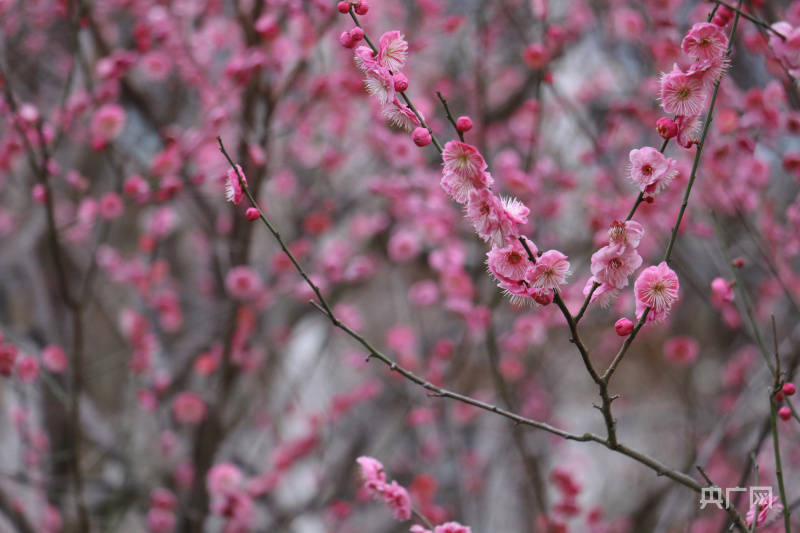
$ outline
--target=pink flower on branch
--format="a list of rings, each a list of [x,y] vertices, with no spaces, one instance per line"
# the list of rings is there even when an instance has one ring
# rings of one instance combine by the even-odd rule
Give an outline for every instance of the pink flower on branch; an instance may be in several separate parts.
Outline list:
[[[227,200],[235,205],[239,205],[244,195],[244,190],[242,185],[247,186],[247,179],[240,165],[237,164],[235,169],[232,168],[227,171],[226,192],[226,196]]]
[[[677,173],[676,163],[673,159],[665,157],[661,152],[651,147],[643,147],[643,148],[631,150],[629,154],[630,164],[630,179],[636,183],[641,191],[651,194],[659,191],[669,184]]]
[[[781,514],[784,507],[777,496],[762,496],[748,511],[744,520],[748,526],[752,525],[755,520],[755,526],[760,526],[772,520]]]
[[[501,248],[494,246],[487,254],[487,262],[489,270],[499,281],[518,282],[524,279],[528,270],[532,265],[527,255],[527,253],[519,242],[515,240],[506,246]],[[528,245],[530,246],[534,254],[536,249],[532,243]]]
[[[381,494],[385,503],[396,520],[401,521],[409,520],[411,517],[411,502],[410,497],[406,489],[400,485],[394,480],[390,484],[386,484],[382,487]]]
[[[637,248],[644,234],[644,227],[639,223],[632,220],[627,220],[623,222],[614,221],[608,231],[609,240],[609,244],[626,250],[631,250]]]
[[[705,104],[707,91],[701,79],[684,72],[675,64],[673,70],[662,75],[660,96],[662,105],[665,111],[677,115],[697,115],[702,111]]]
[[[102,148],[111,141],[117,138],[122,132],[125,126],[126,115],[124,109],[120,106],[116,104],[105,104],[95,114],[91,123],[92,143],[96,148]]]
[[[478,234],[483,240],[500,246],[518,237],[518,226],[527,222],[528,209],[518,201],[514,199],[504,201],[495,196],[492,191],[486,188],[470,191],[466,208],[466,217],[472,224]]]
[[[650,309],[647,317],[648,321],[659,321],[665,319],[673,304],[679,299],[679,280],[674,271],[670,269],[666,262],[662,262],[657,266],[650,266],[641,272],[634,285],[634,291],[636,299],[636,314],[639,319],[646,308]]]
[[[702,60],[713,60],[722,58],[725,54],[728,43],[728,38],[719,26],[715,24],[702,22],[694,24],[682,41],[681,46],[684,53],[695,59]]]
[[[405,131],[410,132],[422,124],[416,115],[409,107],[405,105],[395,96],[392,102],[385,106],[382,111],[384,116],[390,124]]]
[[[379,49],[376,60],[383,67],[394,73],[399,72],[406,64],[408,52],[408,44],[404,39],[402,34],[398,31],[390,31],[385,33],[380,37],[379,44]]]
[[[362,456],[355,459],[361,468],[364,485],[374,496],[380,495],[382,488],[387,482],[387,478],[382,464],[377,460],[368,456]]]
[[[608,245],[600,249],[591,256],[591,271],[594,278],[599,282],[615,289],[622,289],[628,285],[628,277],[637,269],[642,265],[642,257],[633,249],[627,249],[612,245]]]
[[[452,140],[445,144],[442,156],[445,173],[450,173],[469,178],[473,178],[486,170],[487,165],[481,154],[475,147],[463,142]]]
[[[381,105],[386,105],[392,102],[397,98],[391,73],[383,67],[378,66],[366,70],[366,76],[364,82],[365,88],[368,93],[376,98]]]
[[[566,282],[566,278],[570,273],[570,265],[567,260],[567,256],[556,250],[548,250],[537,259],[536,263],[527,275],[527,279],[533,288],[550,289],[554,290]]]
[[[386,475],[382,464],[374,458],[366,456],[362,456],[356,459],[360,465],[364,486],[373,497],[382,499],[397,520],[402,521],[408,520],[411,516],[411,502],[410,497],[405,488],[400,485],[395,481],[388,483]]]

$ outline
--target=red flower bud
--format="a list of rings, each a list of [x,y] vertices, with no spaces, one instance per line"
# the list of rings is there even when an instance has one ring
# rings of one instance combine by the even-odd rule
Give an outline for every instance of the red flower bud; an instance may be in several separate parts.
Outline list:
[[[662,117],[657,121],[656,126],[658,132],[661,137],[665,139],[669,139],[675,137],[678,132],[678,128],[675,122],[671,118],[667,117]]]
[[[626,336],[630,334],[634,329],[634,325],[632,321],[625,317],[623,317],[616,322],[614,326],[615,332],[620,336]]]
[[[456,127],[459,132],[466,132],[472,129],[473,123],[469,116],[460,116],[456,121]]]

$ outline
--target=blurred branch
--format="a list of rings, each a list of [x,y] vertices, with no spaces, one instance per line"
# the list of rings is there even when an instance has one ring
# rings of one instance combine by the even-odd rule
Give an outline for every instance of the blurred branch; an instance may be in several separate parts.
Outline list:
[[[83,309],[82,302],[74,298],[70,289],[56,223],[52,188],[49,177],[49,167],[50,157],[47,147],[47,141],[43,132],[41,117],[37,118],[35,126],[41,153],[37,154],[20,124],[17,103],[4,70],[0,67],[0,78],[6,81],[2,84],[6,103],[14,116],[12,120],[23,138],[30,165],[44,191],[44,202],[48,231],[48,243],[53,259],[59,290],[64,303],[72,316],[72,381],[69,399],[68,414],[72,449],[70,467],[75,488],[77,518],[80,531],[90,533],[91,527],[88,511],[83,492],[83,476],[80,463],[82,439],[79,404],[83,386]]]

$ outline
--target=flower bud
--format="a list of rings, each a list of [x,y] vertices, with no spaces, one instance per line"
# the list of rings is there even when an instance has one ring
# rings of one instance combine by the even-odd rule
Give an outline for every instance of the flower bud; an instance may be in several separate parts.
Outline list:
[[[364,37],[364,31],[361,27],[355,26],[357,27],[352,28],[349,33],[352,40],[356,42],[361,41]]]
[[[671,118],[667,117],[662,117],[657,121],[656,126],[658,132],[661,137],[665,139],[670,139],[676,136],[678,132],[678,128],[675,122]]]
[[[792,414],[790,408],[786,406],[782,406],[778,411],[778,415],[782,420],[787,421],[791,418]]]
[[[403,92],[407,90],[409,85],[408,79],[405,75],[401,73],[397,73],[392,76],[394,87],[397,92]]]
[[[349,13],[350,7],[350,3],[347,1],[339,1],[337,5],[337,9],[340,13],[345,14]]]
[[[258,219],[259,217],[259,213],[257,209],[253,207],[251,207],[246,210],[245,215],[248,221],[254,221]]]
[[[719,6],[715,15],[712,20],[712,23],[718,26],[722,27],[726,26],[732,17],[733,13],[730,9],[724,6]]]
[[[625,317],[623,317],[616,322],[614,326],[615,332],[620,336],[626,336],[630,334],[634,329],[634,325],[632,321]]]
[[[432,141],[432,137],[428,129],[422,127],[418,127],[413,130],[412,137],[413,141],[417,146],[422,147],[429,145]]]
[[[548,305],[553,302],[554,298],[554,293],[550,290],[541,290],[534,294],[533,299],[539,304],[543,306]]]
[[[366,15],[369,9],[369,5],[367,1],[368,0],[362,0],[357,3],[354,7],[356,14],[361,15]]]
[[[356,43],[352,38],[349,32],[342,32],[339,38],[339,41],[342,46],[346,48],[353,48]]]
[[[533,43],[526,47],[523,52],[523,60],[532,70],[539,70],[546,66],[549,61],[549,56],[547,51],[543,45],[539,43]]]
[[[469,116],[460,116],[456,121],[456,127],[459,132],[466,132],[472,129],[473,123]]]

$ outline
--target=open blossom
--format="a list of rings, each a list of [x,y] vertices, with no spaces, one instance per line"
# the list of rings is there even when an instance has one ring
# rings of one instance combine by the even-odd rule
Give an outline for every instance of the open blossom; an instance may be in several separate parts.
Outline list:
[[[453,140],[445,144],[442,154],[443,164],[443,173],[441,181],[442,189],[456,201],[463,204],[468,200],[470,192],[477,189],[490,188],[494,181],[491,176],[486,170],[487,164],[478,150],[474,147],[468,144]]]
[[[375,496],[379,495],[383,487],[387,482],[387,478],[382,464],[377,460],[368,456],[360,456],[356,460],[361,467],[362,476],[364,481],[364,486]]]
[[[206,407],[205,403],[200,396],[193,392],[185,391],[176,396],[173,402],[173,411],[177,420],[182,423],[189,424],[194,424],[198,423],[204,419],[206,414]]]
[[[641,316],[646,308],[650,308],[648,315],[648,321],[658,321],[665,318],[674,303],[679,299],[679,283],[677,275],[663,260],[658,266],[650,266],[641,272],[634,285],[634,291],[636,299],[636,312],[637,318]]]
[[[734,298],[734,292],[732,286],[733,285],[723,278],[717,277],[711,282],[711,303],[717,307],[721,307],[726,303],[732,302]]]
[[[515,280],[499,280],[498,285],[509,299],[512,306],[517,307],[521,307],[535,303],[542,306],[551,304],[553,300],[553,294],[551,290],[542,288],[533,287],[529,281],[525,280],[513,281]]]
[[[61,347],[56,345],[49,345],[42,350],[41,355],[44,367],[49,371],[55,373],[61,373],[66,370],[68,363],[66,355]]]
[[[687,72],[687,75],[697,80],[702,84],[706,91],[710,92],[718,78],[725,72],[728,67],[728,61],[724,58],[717,58],[715,59],[707,59],[698,61],[692,64]]]
[[[530,269],[527,278],[533,287],[545,289],[557,289],[559,285],[564,284],[569,273],[570,264],[567,260],[567,256],[556,250],[549,250],[538,258],[534,267]]]
[[[759,526],[778,516],[783,510],[783,506],[780,502],[778,496],[765,496],[760,497],[758,501],[749,509],[746,515],[745,522],[749,527],[755,519],[756,526]]]
[[[235,169],[230,169],[227,171],[226,194],[226,199],[236,205],[239,205],[244,195],[244,191],[242,186],[242,182],[247,186],[247,179],[240,165],[237,164]],[[239,177],[241,177],[241,183],[239,178]]]
[[[644,227],[639,223],[632,220],[627,220],[623,222],[614,221],[608,231],[609,241],[609,245],[615,246],[626,250],[637,248],[644,234]]]
[[[208,472],[206,482],[208,490],[212,495],[223,495],[230,494],[239,489],[243,481],[243,475],[240,469],[232,463],[226,462],[222,462],[213,466]]]
[[[388,244],[388,254],[391,260],[400,263],[411,261],[418,255],[421,247],[419,239],[415,233],[407,230],[399,230],[392,235]]]
[[[261,280],[257,273],[251,268],[247,266],[241,265],[229,270],[226,276],[225,283],[226,288],[233,297],[239,300],[249,300],[254,298],[261,292],[262,286]]]
[[[527,253],[519,242],[515,240],[503,248],[495,246],[487,253],[487,262],[489,270],[498,280],[503,281],[518,282],[524,279],[528,269],[532,264],[528,258]],[[535,245],[529,243],[533,253],[536,253]]]
[[[366,76],[364,82],[365,88],[368,93],[376,97],[380,104],[385,105],[396,99],[396,93],[394,88],[394,84],[391,73],[387,69],[377,66],[366,70]]]
[[[643,148],[631,150],[629,154],[630,164],[630,177],[639,187],[642,192],[650,193],[655,192],[671,181],[677,173],[676,162],[671,158],[667,158],[660,152],[654,148],[650,147],[643,147]]]
[[[400,485],[395,481],[388,483],[382,464],[374,458],[366,456],[362,456],[356,459],[362,470],[364,485],[373,496],[382,498],[384,502],[389,508],[396,519],[400,521],[408,520],[411,516],[411,502],[410,497],[405,488]]]
[[[546,288],[532,286],[529,280],[529,274],[534,265],[530,260],[527,252],[518,240],[513,240],[503,247],[494,246],[487,254],[487,263],[489,270],[498,281],[498,286],[505,291],[510,300],[512,305],[521,307],[526,304],[536,303],[540,305],[547,305],[553,301],[553,292]],[[535,256],[538,252],[536,245],[530,240],[526,239],[527,246]]]
[[[445,171],[441,179],[440,184],[443,190],[455,201],[462,204],[467,203],[470,193],[479,189],[490,188],[494,181],[489,172],[483,172],[473,177],[469,177]]]
[[[473,146],[456,140],[452,140],[445,144],[442,154],[444,173],[451,174],[470,179],[478,179],[482,173],[486,170],[487,165],[484,159],[478,150]]]
[[[410,108],[399,101],[399,99],[395,96],[392,102],[385,106],[382,111],[384,116],[391,125],[409,132],[421,126],[421,122]]]
[[[674,64],[673,71],[662,74],[660,94],[661,103],[665,111],[677,115],[696,115],[701,112],[705,103],[707,91],[701,80],[682,71],[678,66]]]
[[[411,515],[411,502],[410,497],[405,488],[400,485],[395,481],[383,486],[382,495],[384,501],[391,511],[395,519],[399,521],[404,521],[410,519]]]
[[[591,271],[594,278],[599,282],[607,285],[616,289],[620,289],[628,286],[628,277],[637,269],[642,265],[642,257],[633,248],[622,248],[611,244],[600,249],[591,256]]]
[[[93,143],[96,145],[102,146],[115,139],[121,134],[124,128],[126,115],[124,110],[121,106],[114,104],[106,104],[99,108],[92,119],[91,128]]]
[[[728,43],[728,38],[720,27],[715,24],[702,22],[694,24],[682,41],[681,46],[684,53],[696,59],[703,60],[709,60],[718,59],[724,56]]]
[[[406,63],[408,51],[408,44],[404,39],[402,34],[398,31],[390,31],[385,33],[380,37],[379,44],[379,50],[377,56],[377,62],[383,67],[395,73],[401,70]]]
[[[699,113],[695,115],[678,116],[674,119],[678,129],[677,142],[685,148],[689,148],[694,144],[698,142],[697,136],[699,132],[700,122],[700,118]]]
[[[699,353],[700,348],[698,342],[693,338],[685,336],[679,336],[671,339],[664,344],[664,356],[666,360],[672,363],[682,365],[688,365],[695,361]]]
[[[514,200],[504,202],[497,197],[487,188],[470,191],[466,208],[466,215],[480,237],[485,240],[501,246],[518,235],[518,226],[527,222],[528,209],[518,201]]]
[[[602,307],[606,307],[619,295],[619,289],[601,281],[592,276],[587,281],[582,292],[584,296],[589,296],[591,291],[590,303],[599,303]],[[595,283],[599,284],[597,288],[591,293],[592,288]]]

